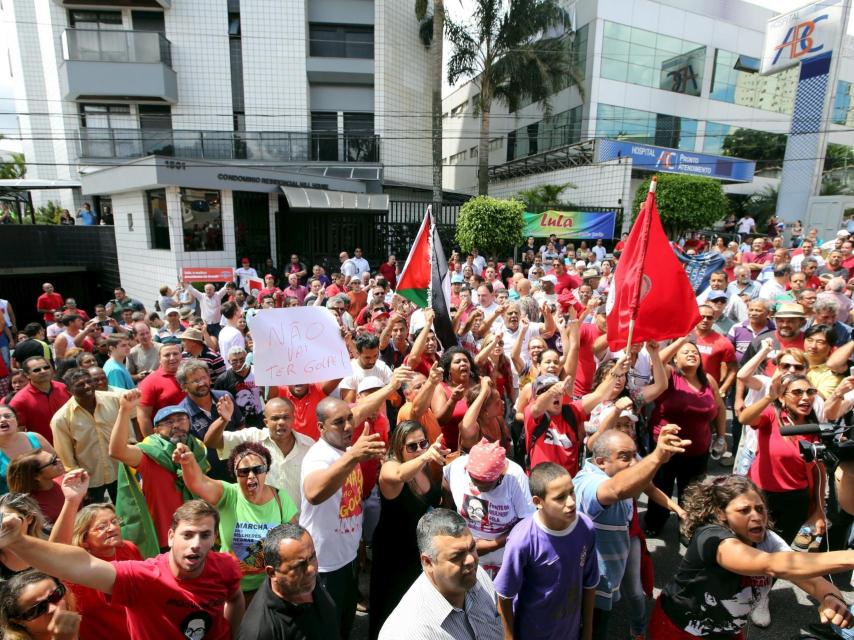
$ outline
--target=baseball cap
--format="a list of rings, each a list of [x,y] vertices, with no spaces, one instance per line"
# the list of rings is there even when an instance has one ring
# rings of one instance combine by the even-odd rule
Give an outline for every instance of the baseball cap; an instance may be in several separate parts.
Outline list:
[[[725,292],[721,291],[713,291],[708,294],[707,299],[708,301],[725,300],[728,298]]]
[[[154,418],[153,423],[155,426],[175,414],[179,414],[188,415],[187,410],[178,405],[172,405],[161,408],[156,414]]]
[[[557,284],[557,278],[554,274],[549,274],[544,276],[539,280],[542,282],[549,282],[553,284]]]
[[[249,258],[248,257],[244,257],[241,259],[241,263],[244,264],[249,264],[250,262]]]
[[[497,442],[490,442],[484,437],[480,442],[471,448],[466,465],[466,469],[470,477],[480,482],[494,482],[504,473],[508,466],[505,449]]]
[[[845,230],[840,230],[836,232],[836,237],[841,238],[847,238],[850,234]]]
[[[451,284],[462,283],[464,282],[464,278],[462,274],[456,273],[454,273],[451,278]]]
[[[379,389],[385,386],[385,384],[381,379],[376,376],[366,376],[363,380],[359,382],[357,389],[357,393],[362,393],[366,391]]]
[[[540,375],[535,380],[533,384],[533,391],[535,396],[539,395],[543,391],[560,382],[559,378],[553,375]]]
[[[373,312],[372,312],[370,317],[372,321],[384,317],[388,318],[390,316],[389,312],[388,312],[384,310],[377,310]]]
[[[638,417],[630,410],[626,409],[621,411],[618,418],[628,418],[634,423],[638,423]]]
[[[179,315],[179,311],[177,307],[172,307],[168,309],[167,309],[164,314],[166,316],[174,314],[175,315]]]

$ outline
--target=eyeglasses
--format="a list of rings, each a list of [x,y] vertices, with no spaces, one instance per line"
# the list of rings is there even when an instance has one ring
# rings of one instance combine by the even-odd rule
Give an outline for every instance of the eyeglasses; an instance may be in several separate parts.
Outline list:
[[[806,366],[802,364],[796,363],[787,363],[783,362],[778,365],[781,369],[785,370],[792,371],[802,372],[806,370]]]
[[[263,474],[267,472],[268,468],[266,464],[261,464],[263,465],[258,465],[249,467],[239,468],[235,470],[237,477],[248,477],[250,473],[256,476]]]
[[[40,471],[54,465],[58,462],[58,454],[53,454],[49,461],[46,463],[37,467],[37,471]]]
[[[102,534],[107,531],[111,527],[122,527],[123,521],[117,517],[115,517],[110,520],[93,527],[91,531],[97,534]]]
[[[64,597],[66,593],[66,589],[64,585],[60,583],[45,599],[37,603],[18,615],[16,619],[22,621],[31,621],[47,613],[50,605],[58,604]]]
[[[817,393],[817,389],[813,388],[809,388],[805,389],[793,389],[786,392],[797,398],[802,398],[805,394],[809,397],[814,397]]]
[[[429,447],[429,443],[427,439],[422,439],[421,441],[415,442],[406,443],[405,446],[406,451],[410,453],[414,453],[419,450],[425,450]]]

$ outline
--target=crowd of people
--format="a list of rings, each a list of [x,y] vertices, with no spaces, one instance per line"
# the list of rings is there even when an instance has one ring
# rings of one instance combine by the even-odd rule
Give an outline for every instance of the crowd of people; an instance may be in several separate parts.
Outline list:
[[[773,625],[768,593],[775,579],[787,579],[815,600],[823,634],[851,639],[852,618],[841,591],[827,576],[854,568],[846,537],[829,535],[829,522],[845,526],[844,510],[854,511],[854,486],[846,464],[840,466],[836,491],[823,463],[800,454],[815,435],[783,435],[781,427],[852,418],[854,342],[851,337],[854,238],[844,230],[826,244],[809,235],[787,245],[779,234],[754,234],[727,245],[693,237],[674,251],[720,251],[726,262],[697,296],[700,321],[689,335],[610,352],[606,333],[607,301],[625,237],[609,253],[604,244],[528,238],[514,260],[450,253],[450,338],[440,339],[439,317],[395,293],[401,266],[394,256],[372,266],[357,247],[333,272],[292,255],[284,268],[242,260],[233,282],[164,285],[152,306],[120,289],[88,312],[46,283],[34,303],[42,321],[17,327],[12,304],[0,299],[0,627],[4,638],[37,640],[154,639],[349,639],[357,611],[367,612],[370,639],[395,639],[612,638],[611,611],[624,598],[632,639],[743,638],[747,624]],[[348,377],[267,388],[255,381],[252,320],[269,308],[322,307],[336,319],[351,359]],[[670,516],[679,519],[684,555],[654,602],[647,538],[663,536]],[[264,289],[249,288],[261,271]],[[680,554],[674,538],[666,553]]]

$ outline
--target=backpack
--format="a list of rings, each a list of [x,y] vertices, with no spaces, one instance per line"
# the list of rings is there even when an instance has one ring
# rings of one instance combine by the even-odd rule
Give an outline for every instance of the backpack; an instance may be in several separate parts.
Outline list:
[[[548,428],[551,418],[546,412],[533,430],[531,436],[530,441],[525,443],[524,469],[530,473],[531,467],[531,454],[534,445],[538,439],[544,435]],[[563,418],[573,431],[577,432],[577,426],[576,417],[570,404],[562,404],[561,409],[561,414]],[[524,440],[524,429],[522,435]]]

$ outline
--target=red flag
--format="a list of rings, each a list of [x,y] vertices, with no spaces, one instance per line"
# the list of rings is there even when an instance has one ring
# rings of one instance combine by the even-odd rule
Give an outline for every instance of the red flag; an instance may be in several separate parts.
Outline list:
[[[609,348],[614,352],[627,347],[630,321],[635,320],[631,341],[635,344],[650,340],[663,340],[681,337],[689,333],[700,320],[695,295],[683,268],[671,249],[660,220],[655,201],[655,181],[653,180],[647,198],[633,227],[619,260],[612,287],[613,303],[607,318],[607,332]]]

